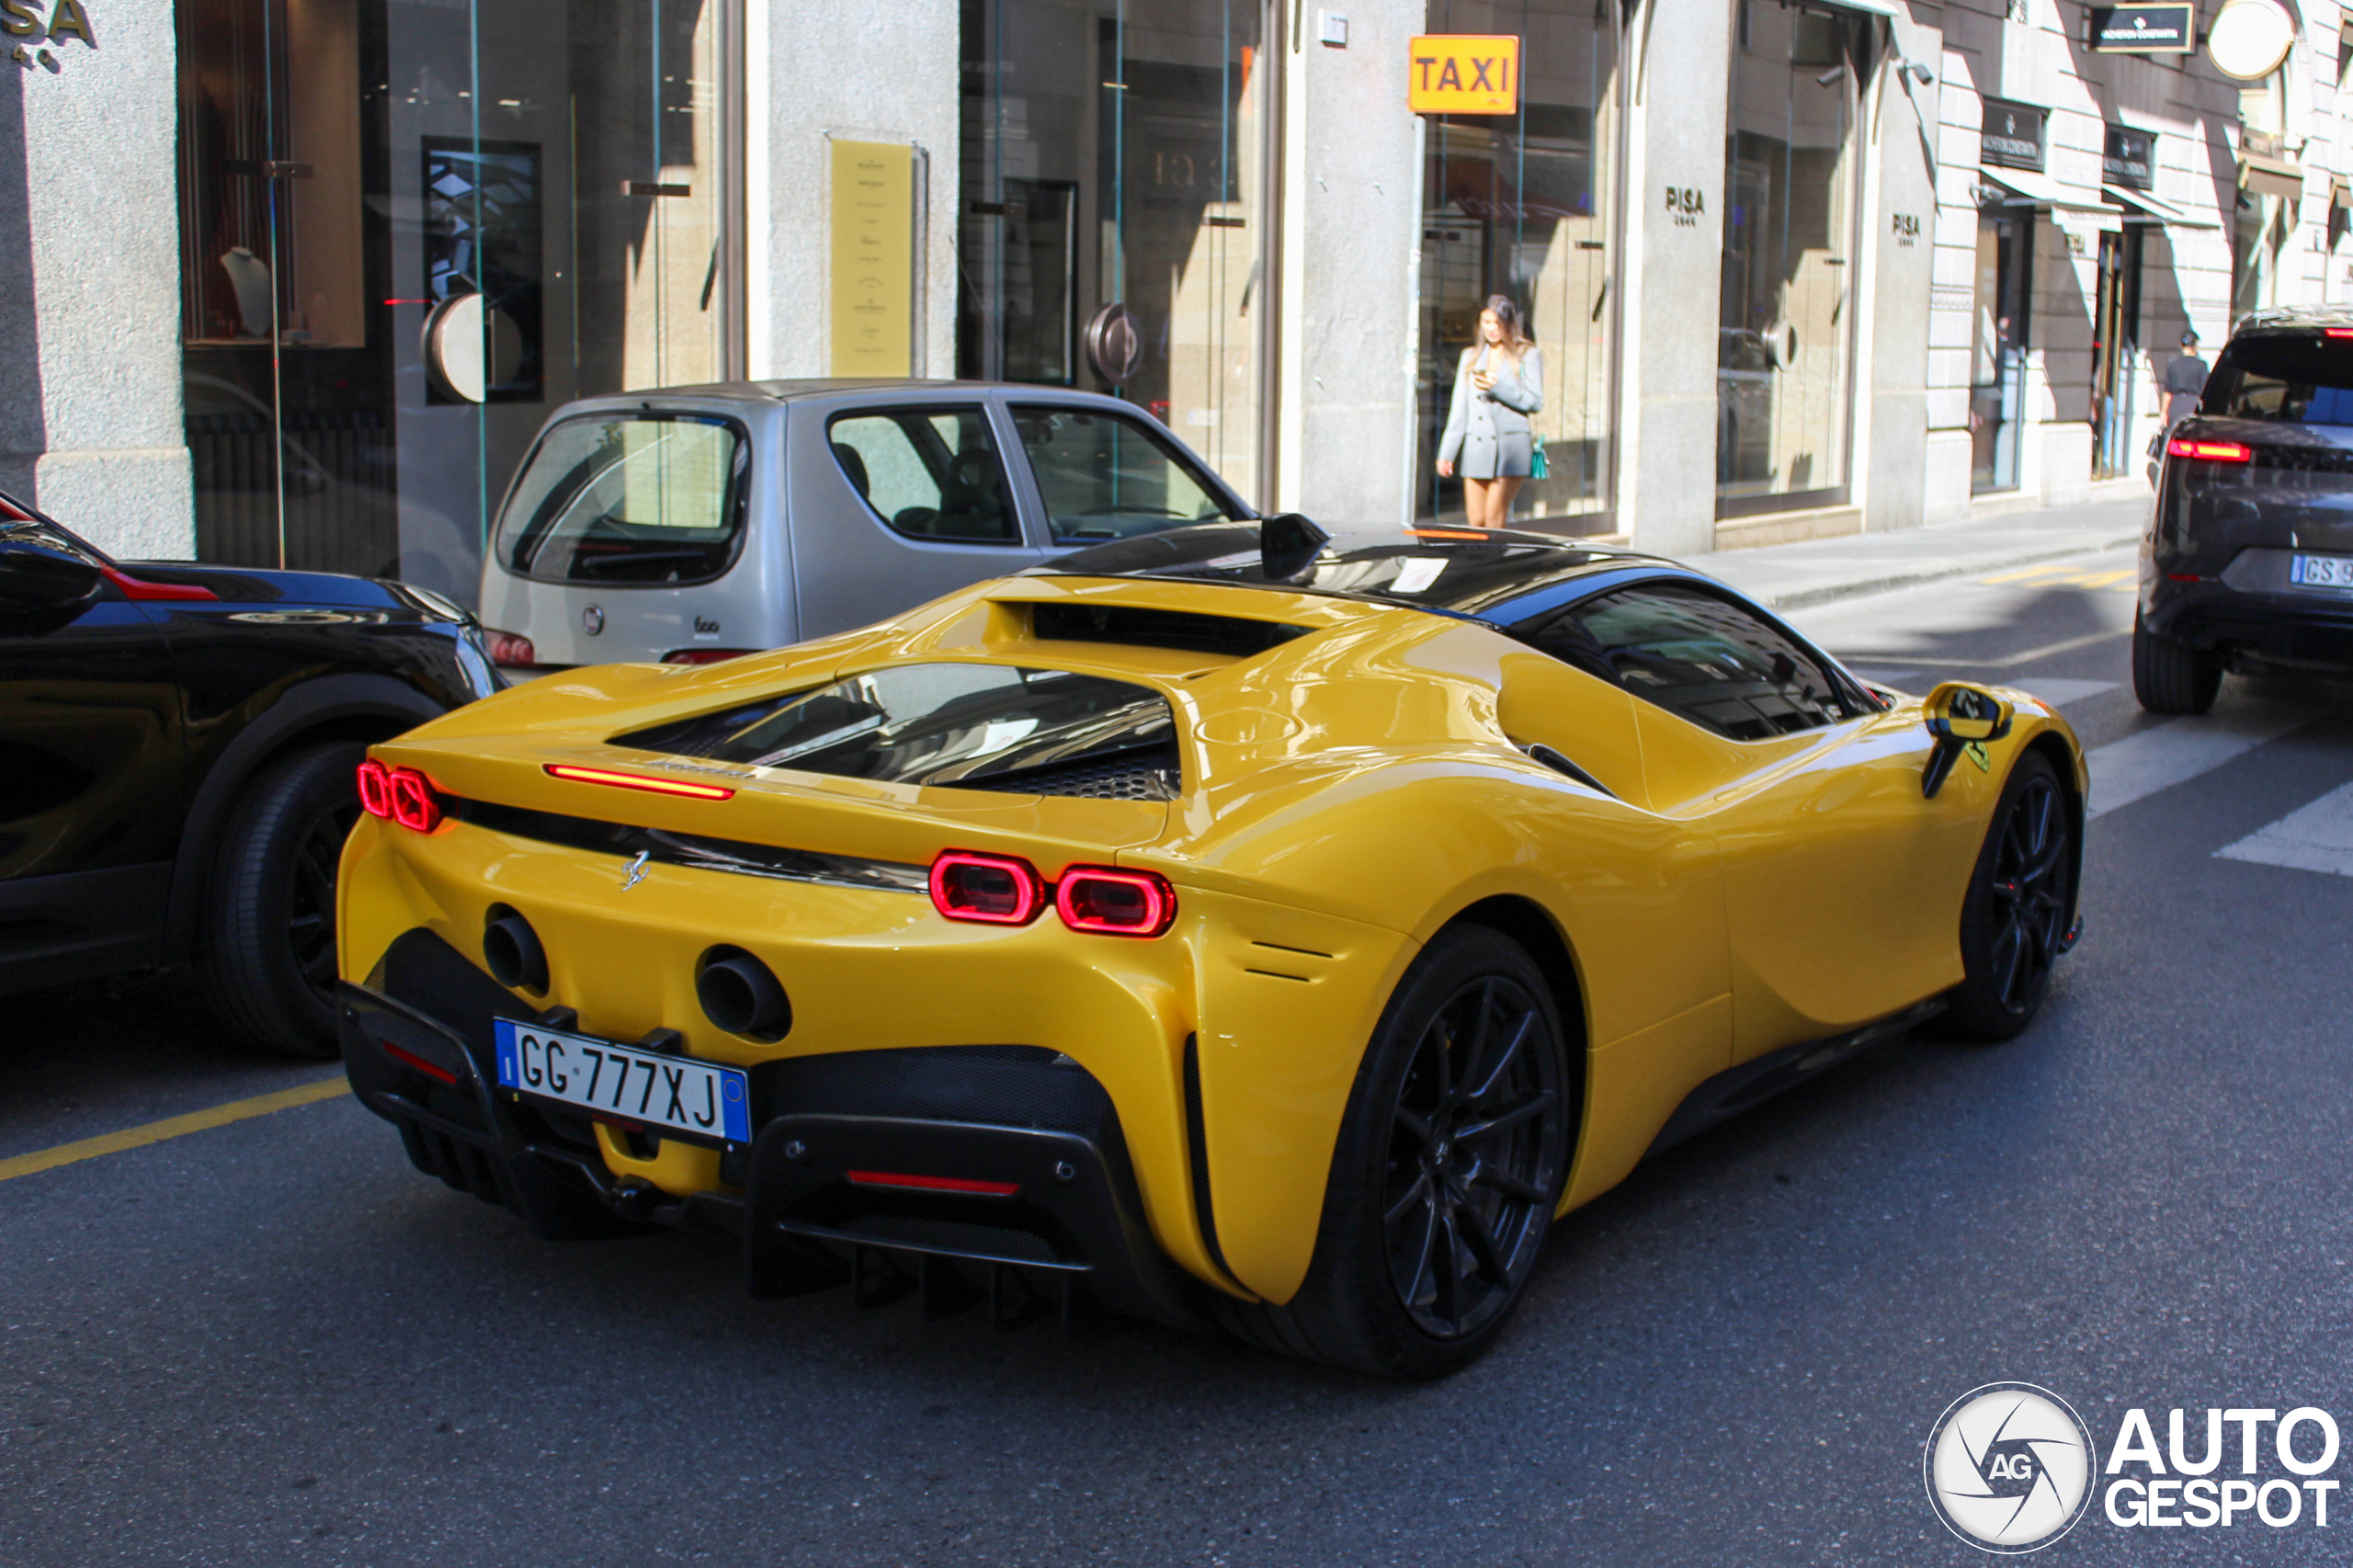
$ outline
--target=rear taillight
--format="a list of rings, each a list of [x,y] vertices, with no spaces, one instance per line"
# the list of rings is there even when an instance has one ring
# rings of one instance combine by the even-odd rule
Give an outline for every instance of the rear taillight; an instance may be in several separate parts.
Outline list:
[[[1165,879],[1154,873],[1093,866],[1071,867],[1057,883],[1048,883],[1027,859],[951,849],[939,855],[930,869],[930,889],[935,906],[947,919],[1008,926],[1029,925],[1051,904],[1070,929],[1085,933],[1148,937],[1163,935],[1173,924],[1177,905],[1174,890]]]
[[[2334,327],[2325,329],[2326,336],[2333,338],[2353,338],[2353,328],[2344,327]]]
[[[1090,933],[1147,937],[1162,935],[1173,922],[1176,911],[1175,892],[1165,880],[1153,873],[1098,867],[1074,867],[1065,871],[1056,886],[1055,902],[1058,915],[1072,930]]]
[[[535,647],[530,639],[521,634],[502,631],[485,629],[483,635],[489,656],[494,665],[511,667],[529,667],[538,664]]]
[[[938,913],[951,920],[1012,926],[1025,925],[1035,919],[1049,903],[1050,889],[1031,864],[1020,858],[955,850],[944,851],[932,864],[929,879],[930,895]]]
[[[719,663],[747,655],[758,650],[746,649],[692,648],[670,651],[664,655],[661,662],[666,665],[700,665]]]
[[[418,770],[404,767],[389,767],[372,759],[363,761],[357,773],[361,806],[369,814],[389,820],[417,833],[429,833],[438,826],[443,817],[438,793],[429,779]]]
[[[2252,449],[2241,443],[2176,437],[2168,441],[2166,450],[2169,456],[2200,460],[2239,463],[2251,462],[2253,455]]]

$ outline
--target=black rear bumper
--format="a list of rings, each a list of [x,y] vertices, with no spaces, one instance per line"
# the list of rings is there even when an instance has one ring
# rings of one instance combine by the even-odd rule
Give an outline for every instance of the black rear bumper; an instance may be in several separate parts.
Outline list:
[[[496,1085],[493,1022],[498,1016],[575,1028],[570,1009],[533,1010],[438,937],[415,930],[398,939],[365,984],[341,986],[343,1051],[356,1096],[398,1129],[414,1165],[454,1187],[514,1210],[545,1236],[650,1222],[730,1237],[742,1247],[749,1289],[764,1298],[855,1282],[861,1303],[875,1304],[917,1289],[933,1314],[986,1300],[1002,1321],[1040,1305],[1066,1312],[1074,1291],[1091,1295],[1110,1310],[1194,1327],[1201,1322],[1199,1288],[1153,1241],[1109,1096],[1089,1074],[1055,1053],[1026,1046],[990,1045],[829,1053],[772,1062],[750,1070],[754,1143],[722,1154],[720,1188],[681,1199],[608,1169],[586,1116],[516,1096]],[[952,1177],[974,1189],[942,1192],[873,1177]]]

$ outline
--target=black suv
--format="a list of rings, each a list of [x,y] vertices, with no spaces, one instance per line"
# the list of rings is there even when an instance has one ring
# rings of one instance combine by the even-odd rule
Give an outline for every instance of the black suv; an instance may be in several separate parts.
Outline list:
[[[2224,669],[2299,668],[2353,672],[2353,311],[2270,310],[2245,318],[2217,358],[2196,415],[2175,426],[2167,440],[2149,532],[2143,541],[2132,662],[2135,692],[2143,707],[2160,713],[2203,713],[2212,705]]]
[[[0,994],[189,960],[223,1020],[266,1046],[296,1055],[335,1056],[335,886],[342,844],[358,811],[355,772],[365,748],[497,687],[473,619],[442,597],[391,581],[169,562],[116,562],[31,509],[0,495]]]

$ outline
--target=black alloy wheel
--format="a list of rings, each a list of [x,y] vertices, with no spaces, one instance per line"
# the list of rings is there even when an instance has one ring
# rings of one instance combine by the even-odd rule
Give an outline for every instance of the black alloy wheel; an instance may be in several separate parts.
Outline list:
[[[2048,760],[2031,752],[2018,761],[2004,789],[1965,900],[1961,927],[1965,978],[1942,1021],[1948,1033],[1987,1041],[2012,1039],[2030,1023],[2044,997],[2075,909],[2075,811]]]
[[[1508,976],[1490,975],[1460,987],[1427,1023],[1396,1098],[1384,1189],[1383,1227],[1392,1287],[1415,1326],[1437,1340],[1475,1334],[1502,1312],[1516,1297],[1533,1263],[1557,1182],[1543,1116],[1561,1102],[1550,1029],[1534,996]]]
[[[1364,1371],[1415,1379],[1446,1374],[1475,1359],[1491,1344],[1530,1279],[1562,1187],[1579,1093],[1568,1075],[1560,1025],[1547,981],[1521,947],[1495,929],[1468,924],[1446,929],[1426,949],[1394,994],[1362,1062],[1336,1151],[1314,1257],[1302,1289],[1283,1306],[1219,1302],[1221,1318],[1241,1336],[1271,1349]]]
[[[296,751],[270,765],[242,791],[242,801],[223,831],[199,935],[197,969],[210,1005],[225,1025],[254,1042],[278,1054],[330,1060],[339,1053],[334,989],[337,977],[335,894],[341,849],[359,814],[354,772],[365,751],[358,744],[334,744]]]

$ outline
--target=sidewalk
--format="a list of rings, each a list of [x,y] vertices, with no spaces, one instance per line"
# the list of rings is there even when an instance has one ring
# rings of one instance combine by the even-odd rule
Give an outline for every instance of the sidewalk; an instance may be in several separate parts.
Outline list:
[[[2088,551],[2121,550],[2136,544],[2146,523],[2148,500],[2143,496],[2072,506],[2003,513],[1984,518],[1889,532],[1862,534],[1692,556],[1688,563],[1734,586],[1768,607],[1785,611],[1948,578],[1972,576]]]

